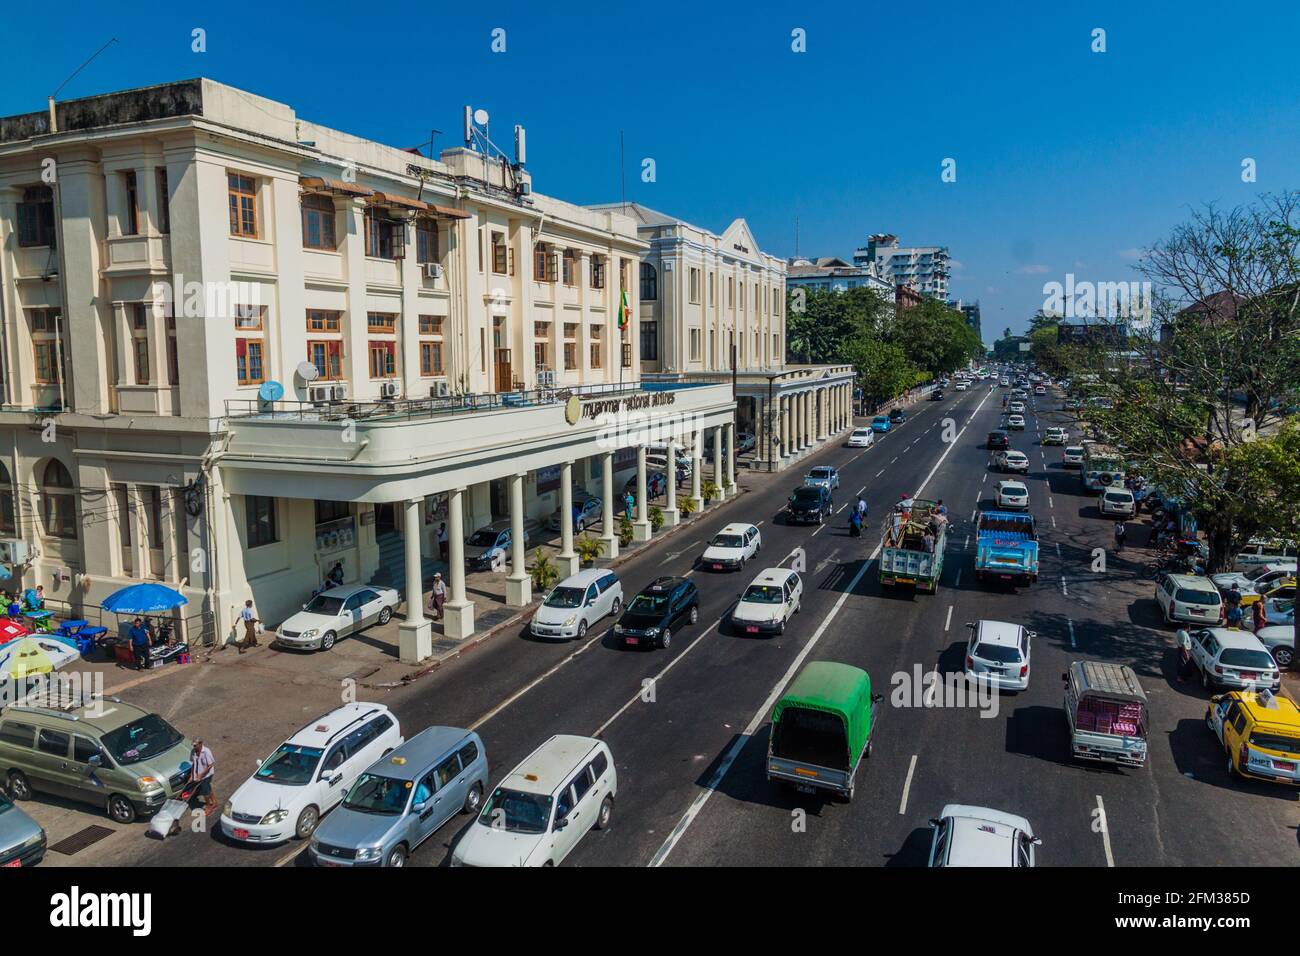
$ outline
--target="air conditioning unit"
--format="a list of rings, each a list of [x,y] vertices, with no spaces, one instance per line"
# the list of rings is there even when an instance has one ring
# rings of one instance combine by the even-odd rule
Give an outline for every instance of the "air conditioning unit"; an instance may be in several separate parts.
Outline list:
[[[537,372],[537,381],[538,387],[546,388],[555,386],[555,372],[552,370],[539,370]]]
[[[31,544],[25,540],[14,538],[2,538],[0,542],[0,562],[11,567],[29,563],[33,556],[33,550]]]
[[[348,397],[348,387],[346,383],[337,383],[332,386],[332,391],[331,400],[337,402],[347,401]]]
[[[380,390],[381,397],[385,399],[394,399],[398,397],[399,391],[399,383],[391,381],[386,381],[381,383]]]
[[[430,396],[434,398],[445,398],[450,397],[450,390],[448,382],[444,379],[440,379],[433,382],[430,388]]]
[[[326,384],[308,388],[308,400],[314,404],[326,404],[332,402],[346,401],[347,397],[347,384]]]
[[[431,279],[441,279],[445,273],[443,267],[440,263],[432,262],[423,263],[424,277]]]

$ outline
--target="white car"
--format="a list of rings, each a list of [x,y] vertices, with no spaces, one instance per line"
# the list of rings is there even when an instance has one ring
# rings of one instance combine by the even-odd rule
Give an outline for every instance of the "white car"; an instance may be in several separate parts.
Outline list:
[[[968,390],[969,386],[968,382],[964,380],[960,380],[954,385],[954,390],[960,392]]]
[[[1068,433],[1066,429],[1062,427],[1051,427],[1045,432],[1041,442],[1042,445],[1056,445],[1065,446],[1068,440]]]
[[[1166,624],[1181,621],[1203,626],[1222,622],[1225,615],[1224,602],[1216,588],[1206,578],[1196,575],[1161,573],[1155,582],[1155,596]]]
[[[1008,411],[1012,413],[1024,413],[1026,410],[1025,404],[1020,401],[1011,401],[1008,407]]]
[[[997,504],[999,508],[1027,510],[1029,506],[1029,494],[1026,485],[1022,482],[1014,480],[1004,480],[997,483]]]
[[[1027,474],[1031,465],[1026,454],[1016,450],[1008,449],[999,453],[996,457],[996,463],[1001,470],[1009,472],[1021,472]]]
[[[1081,468],[1084,460],[1084,448],[1081,446],[1066,446],[1063,451],[1062,464],[1066,467],[1074,467]]]
[[[1036,635],[1020,625],[992,620],[982,620],[966,624],[970,632],[965,659],[965,672],[971,678],[989,683],[1000,690],[1024,691],[1028,688],[1030,673],[1031,639]]]
[[[1280,674],[1277,663],[1267,647],[1254,635],[1248,631],[1224,627],[1213,627],[1192,631],[1180,630],[1177,634],[1178,643],[1187,649],[1193,662],[1201,674],[1202,687],[1208,690],[1219,687],[1231,690],[1256,690],[1262,687],[1277,692],[1280,685]]]
[[[709,543],[698,563],[700,567],[716,570],[740,570],[746,561],[756,556],[761,549],[761,535],[758,528],[752,524],[738,523],[730,523],[718,532]]]
[[[729,615],[729,622],[733,633],[750,634],[761,633],[782,635],[791,617],[801,609],[802,581],[796,572],[779,567],[766,569],[759,574],[741,595]]]
[[[1099,510],[1102,515],[1128,517],[1134,516],[1136,512],[1136,503],[1133,493],[1127,489],[1119,486],[1112,486],[1105,489],[1099,497]]]
[[[1026,423],[1024,416],[1020,414],[1010,414],[1007,419],[1007,428],[1013,430],[1024,430]]]
[[[1265,626],[1254,635],[1269,652],[1280,669],[1286,669],[1291,666],[1294,656],[1295,645],[1294,634],[1294,623]],[[1295,613],[1293,604],[1291,613]]]
[[[476,867],[553,866],[560,864],[589,830],[608,827],[617,794],[617,777],[612,756],[604,740],[570,735],[555,735],[527,757],[496,786],[477,819],[465,831],[452,854],[451,865]]]
[[[331,649],[339,638],[355,633],[372,624],[386,625],[400,603],[400,595],[396,589],[366,585],[349,585],[325,590],[315,596],[296,613],[283,622],[276,631],[273,644],[298,649]]]
[[[1216,574],[1210,577],[1213,584],[1222,592],[1226,592],[1236,585],[1242,593],[1262,593],[1268,591],[1275,584],[1297,575],[1297,565],[1295,561],[1288,562],[1274,562],[1257,566],[1245,572],[1231,572]]]
[[[619,614],[623,603],[623,591],[621,583],[614,573],[602,568],[582,571],[563,580],[548,593],[534,615],[529,628],[533,637],[548,639],[584,639],[590,626],[607,616]]]
[[[249,844],[272,844],[311,837],[322,817],[337,805],[366,768],[405,742],[396,717],[382,704],[359,702],[345,705],[309,723],[279,746],[235,792],[225,804],[219,821],[224,835],[230,839]]]
[[[848,438],[847,445],[850,447],[872,447],[875,442],[873,429],[867,428],[855,428]]]
[[[1041,383],[1035,387],[1034,391],[1035,395],[1046,395],[1046,388]]]
[[[928,866],[933,867],[1035,867],[1035,847],[1041,846],[1041,839],[1034,836],[1031,825],[1025,818],[998,810],[972,806],[951,804],[944,807],[939,818],[931,819],[932,837]]]

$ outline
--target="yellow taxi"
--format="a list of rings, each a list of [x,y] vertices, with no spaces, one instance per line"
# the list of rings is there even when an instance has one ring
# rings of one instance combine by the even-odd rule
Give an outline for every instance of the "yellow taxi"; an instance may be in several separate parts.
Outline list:
[[[1276,599],[1290,600],[1295,598],[1297,589],[1297,577],[1291,577],[1276,582],[1262,592],[1252,592],[1243,594],[1240,602],[1242,607],[1246,608],[1257,601],[1263,600],[1268,601]]]
[[[1212,697],[1206,716],[1207,724],[1219,739],[1227,753],[1229,774],[1300,786],[1300,708],[1290,699],[1262,689],[1258,691],[1237,691]]]

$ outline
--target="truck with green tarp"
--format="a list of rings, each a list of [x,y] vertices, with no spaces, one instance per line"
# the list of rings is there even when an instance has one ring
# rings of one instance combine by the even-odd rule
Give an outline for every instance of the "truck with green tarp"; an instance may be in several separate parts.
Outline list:
[[[804,667],[774,707],[767,760],[767,778],[792,784],[805,793],[826,789],[851,801],[855,788],[854,777],[861,760],[870,755],[872,734],[882,696],[872,694],[870,677],[864,670],[847,664],[832,662],[811,662]]]

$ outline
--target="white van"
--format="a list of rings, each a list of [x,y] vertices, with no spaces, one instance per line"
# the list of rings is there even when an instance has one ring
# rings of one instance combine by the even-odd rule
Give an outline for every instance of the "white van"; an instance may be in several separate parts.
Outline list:
[[[526,758],[496,786],[475,823],[465,831],[452,855],[452,866],[554,866],[562,862],[589,830],[608,827],[617,793],[617,778],[612,755],[604,741],[595,738],[556,734]]]
[[[1258,565],[1285,562],[1296,563],[1298,552],[1296,543],[1275,540],[1251,539],[1245,547],[1235,556],[1235,566],[1246,568]]]

